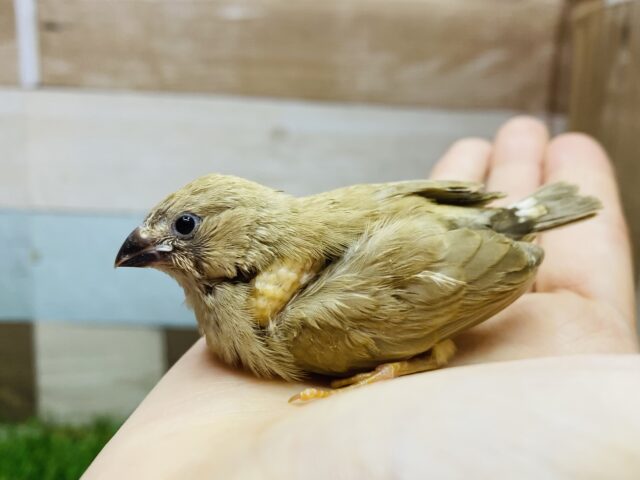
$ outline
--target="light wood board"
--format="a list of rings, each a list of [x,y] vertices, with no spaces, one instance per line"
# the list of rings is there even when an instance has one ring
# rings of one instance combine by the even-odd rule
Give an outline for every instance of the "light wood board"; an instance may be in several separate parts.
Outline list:
[[[320,0],[180,0],[158,1],[136,0],[39,0],[43,85],[207,92],[294,98],[432,106],[445,108],[518,109],[540,112],[547,108],[563,0],[393,0]]]
[[[423,109],[392,108],[188,95],[117,94],[47,91],[25,92],[0,89],[0,207],[144,212],[180,186],[203,174],[217,172],[242,176],[294,194],[308,194],[355,183],[398,180],[425,177],[436,160],[455,140],[469,136],[492,137],[499,125],[515,113],[510,111],[457,112]]]
[[[0,84],[11,85],[16,85],[18,82],[18,52],[16,40],[15,24],[13,0],[0,0]]]
[[[126,418],[159,380],[164,372],[164,349],[162,332],[156,329],[140,327],[113,327],[87,326],[67,324],[40,323],[35,326],[35,342],[37,357],[38,414],[47,419],[76,423],[86,422],[98,416],[108,416],[116,418]]]

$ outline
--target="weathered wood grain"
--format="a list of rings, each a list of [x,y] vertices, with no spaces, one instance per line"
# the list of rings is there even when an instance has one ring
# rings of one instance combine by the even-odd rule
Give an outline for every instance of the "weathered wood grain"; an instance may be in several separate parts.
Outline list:
[[[37,358],[38,412],[43,418],[76,423],[88,421],[98,416],[109,416],[117,418],[126,418],[161,377],[164,371],[164,353],[161,331],[152,328],[88,326],[57,323],[36,323],[35,340]]]
[[[543,111],[548,105],[557,30],[563,0],[476,0],[329,0],[325,1],[245,0],[193,0],[171,1],[126,0],[39,0],[43,85],[53,85],[224,93],[295,98],[433,106],[448,108],[505,108]]]
[[[510,111],[466,112],[329,104],[216,97],[203,95],[99,94],[42,91],[34,92],[0,91],[0,128],[0,173],[0,207],[144,212],[171,192],[200,175],[217,172],[242,176],[294,194],[308,194],[355,183],[398,180],[424,177],[437,159],[455,140],[467,136],[492,137],[501,123],[514,114]]]
[[[75,93],[43,91],[24,92],[0,90],[0,239],[5,239],[5,255],[0,257],[0,319],[31,318],[63,321],[194,325],[193,315],[182,306],[183,293],[169,277],[145,269],[113,270],[113,259],[124,238],[142,220],[144,212],[170,192],[199,175],[216,171],[247,177],[294,194],[307,194],[349,184],[425,177],[435,161],[454,140],[467,136],[491,136],[511,112],[460,112],[318,104],[300,102],[176,95]]]
[[[0,322],[0,421],[15,421],[25,419],[35,415],[36,395],[33,338],[33,326],[29,323]]]
[[[0,90],[0,207],[23,207],[29,204],[28,183],[28,158],[29,142],[27,136],[27,130],[28,108],[27,103],[28,95],[11,90]]]
[[[173,327],[164,329],[167,368],[172,367],[182,356],[182,355],[201,337],[196,327],[186,328]]]
[[[15,24],[13,0],[0,0],[0,84],[11,85],[16,85],[18,82],[18,54],[15,31]]]
[[[640,195],[637,190],[640,179],[640,163],[638,153],[640,149],[640,46],[640,1],[612,3],[608,6],[599,1],[586,1],[574,11],[572,28],[574,51],[573,57],[570,114],[570,128],[588,133],[598,139],[610,153],[618,174],[623,202],[631,229],[636,263],[640,258]]]

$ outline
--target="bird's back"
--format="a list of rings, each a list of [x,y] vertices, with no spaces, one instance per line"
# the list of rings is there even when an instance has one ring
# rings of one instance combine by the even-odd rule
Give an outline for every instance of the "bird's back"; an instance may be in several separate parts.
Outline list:
[[[483,228],[489,225],[489,211],[483,207],[493,199],[502,197],[500,193],[485,192],[482,185],[469,182],[416,180],[410,181],[354,185],[298,199],[300,211],[321,229],[325,225],[333,234],[321,235],[323,241],[336,242],[328,246],[328,250],[336,249],[341,252],[353,241],[357,239],[374,223],[416,216],[424,216],[434,222],[441,223],[448,228],[471,226],[475,228]]]

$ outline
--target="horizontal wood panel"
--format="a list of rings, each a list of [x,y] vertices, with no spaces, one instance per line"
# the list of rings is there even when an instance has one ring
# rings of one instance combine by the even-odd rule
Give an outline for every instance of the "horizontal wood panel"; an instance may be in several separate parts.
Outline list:
[[[15,22],[14,13],[13,0],[0,0],[0,84],[15,85],[18,83],[18,53],[16,39]]]
[[[192,0],[170,1],[127,0],[39,0],[43,85],[54,85],[225,93],[296,98],[434,106],[449,108],[505,108],[541,111],[547,107],[557,30],[563,0],[474,0],[332,0],[322,1],[248,0]]]
[[[0,211],[0,244],[4,250],[0,257],[0,319],[9,320],[23,320],[33,318],[32,293],[33,280],[31,267],[33,251],[30,231],[31,225],[31,218],[19,212]]]
[[[107,416],[123,420],[132,412],[161,377],[165,367],[163,336],[160,330],[142,327],[86,326],[62,323],[48,324],[37,323],[35,327],[35,347],[37,362],[38,414],[46,419],[74,423],[86,422],[100,416]]]
[[[0,261],[0,321],[15,319],[18,314],[23,319],[101,323],[168,325],[195,325],[193,314],[184,307],[184,295],[177,283],[162,273],[147,269],[114,269],[113,264],[117,251],[126,237],[142,220],[142,215],[88,215],[54,214],[0,211],[0,236],[4,250]]]
[[[459,112],[314,103],[214,97],[202,95],[175,96],[161,95],[0,91],[0,207],[144,212],[180,186],[205,173],[218,172],[242,176],[294,194],[307,194],[356,183],[397,180],[424,177],[437,159],[455,140],[467,136],[491,137],[512,112]]]
[[[27,104],[28,94],[11,90],[0,90],[0,207],[20,207],[29,204],[27,171],[28,158],[27,123]]]
[[[306,194],[355,183],[424,177],[441,153],[457,138],[473,135],[490,137],[511,112],[454,113],[441,111],[318,104],[215,97],[51,92],[20,92],[0,91],[0,207],[14,207],[0,212],[0,237],[7,253],[0,257],[0,319],[33,318],[40,320],[134,323],[161,325],[195,325],[192,314],[183,305],[183,293],[174,281],[156,271],[145,270],[113,270],[113,258],[126,235],[140,222],[145,211],[170,192],[199,175],[216,171],[244,176],[295,194]]]

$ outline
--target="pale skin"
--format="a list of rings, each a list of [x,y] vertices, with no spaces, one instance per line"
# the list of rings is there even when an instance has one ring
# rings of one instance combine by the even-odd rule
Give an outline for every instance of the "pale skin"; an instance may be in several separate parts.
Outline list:
[[[454,144],[435,167],[431,178],[485,181],[488,189],[507,192],[505,203],[525,197],[542,184],[562,180],[580,185],[581,192],[599,197],[605,207],[595,219],[546,233],[538,238],[547,253],[532,291],[491,319],[456,338],[458,353],[449,367],[377,383],[301,405],[287,404],[288,398],[310,384],[293,384],[275,380],[262,380],[214,360],[200,340],[161,380],[86,472],[86,478],[471,478],[508,478],[517,471],[519,478],[640,478],[640,359],[637,341],[632,266],[626,225],[619,202],[617,188],[607,156],[597,143],[584,135],[566,134],[551,140],[542,122],[520,116],[503,125],[493,142],[470,138]]]

